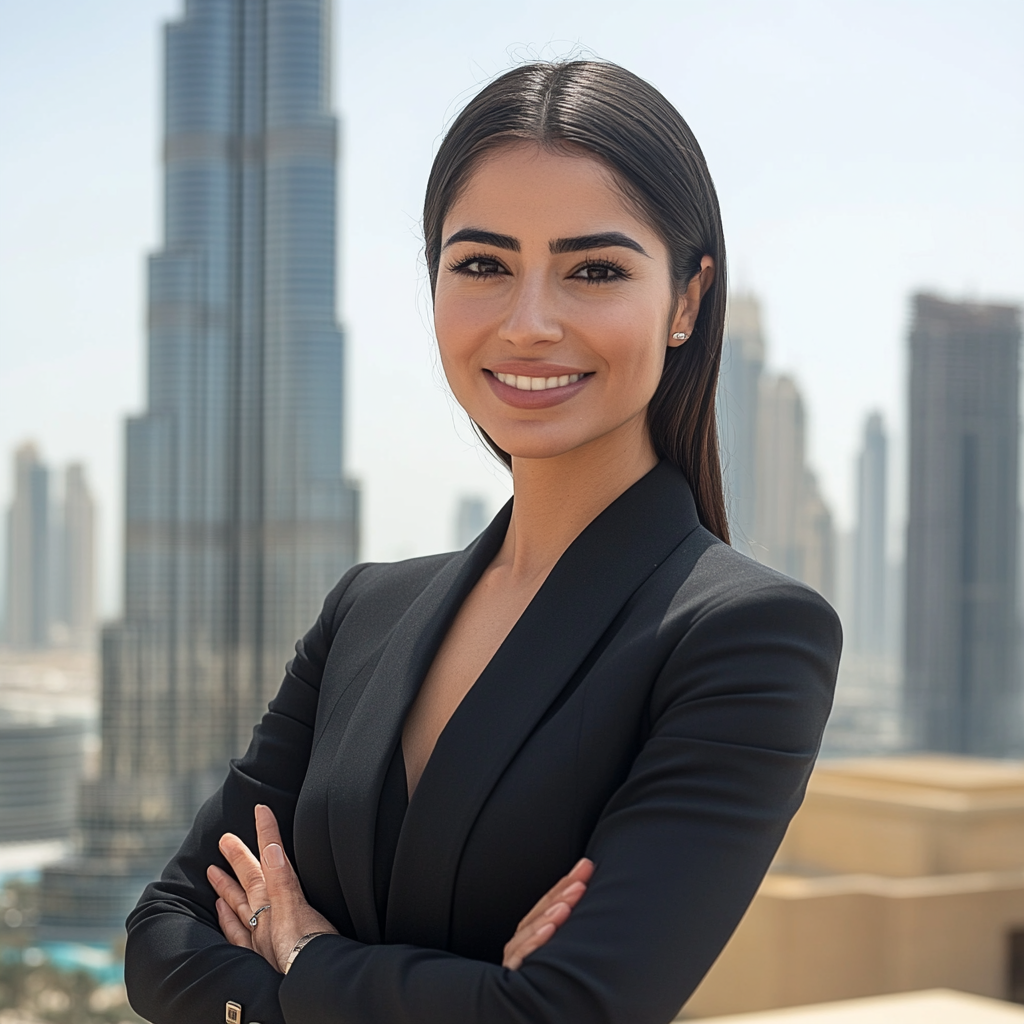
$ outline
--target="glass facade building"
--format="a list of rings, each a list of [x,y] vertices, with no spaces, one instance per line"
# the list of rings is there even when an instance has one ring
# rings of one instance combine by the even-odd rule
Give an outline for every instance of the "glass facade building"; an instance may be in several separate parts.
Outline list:
[[[59,716],[42,709],[30,712],[26,709],[0,706],[0,843],[15,843],[67,838],[74,826],[76,788],[82,772],[86,724],[85,720]]]
[[[166,27],[164,248],[149,260],[147,409],[126,425],[125,613],[103,636],[101,776],[83,787],[80,814],[82,856],[48,871],[44,885],[44,922],[55,930],[120,928],[142,885],[176,846],[199,804],[221,782],[229,759],[245,749],[253,725],[277,687],[293,645],[314,620],[325,595],[357,555],[358,492],[342,475],[343,338],[336,322],[336,211],[338,124],[330,109],[330,0],[187,0],[183,19]]]
[[[857,653],[880,655],[886,653],[887,629],[887,484],[887,460],[888,443],[881,416],[878,412],[870,414],[864,426],[862,448],[857,460],[856,477],[856,525],[853,543],[853,614],[848,645]]]
[[[51,530],[50,515],[50,475],[33,443],[25,443],[14,454],[14,496],[7,513],[6,604],[5,640],[11,647],[23,649],[40,649],[48,646],[50,621]]]
[[[755,295],[744,294],[730,295],[717,398],[717,411],[723,474],[732,544],[746,554],[752,554],[757,525],[756,521],[759,391],[765,360],[765,344],[761,321],[760,305]]]
[[[913,748],[1001,757],[1020,753],[1022,736],[1021,683],[1017,663],[1017,577],[1019,382],[1020,320],[1015,307],[948,302],[930,295],[916,295],[910,336],[909,509],[907,533],[905,648],[905,710],[907,735]]]

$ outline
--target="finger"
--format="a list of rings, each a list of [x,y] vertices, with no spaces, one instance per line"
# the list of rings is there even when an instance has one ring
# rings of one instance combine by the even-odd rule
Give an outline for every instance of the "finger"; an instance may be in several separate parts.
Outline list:
[[[558,928],[566,922],[571,914],[572,909],[567,903],[559,902],[548,909],[542,917],[527,925],[520,927],[504,949],[503,963],[506,967],[510,961],[521,960],[545,943]],[[542,936],[538,942],[538,935]]]
[[[212,864],[207,871],[208,878],[218,896],[225,901],[237,916],[243,921],[248,921],[252,914],[252,910],[242,886],[231,876],[216,866]]]
[[[593,875],[594,863],[588,858],[581,858],[569,873],[558,881],[537,903],[521,921],[519,928],[537,919],[553,904],[561,900],[568,900],[574,906],[583,894],[586,884]]]
[[[518,930],[528,926],[542,919],[556,906],[564,904],[571,908],[576,906],[586,891],[585,884],[577,881],[570,884],[559,892],[545,897],[520,924]]]
[[[503,966],[513,970],[518,970],[526,958],[546,943],[554,934],[557,926],[550,922],[541,926],[531,937],[528,941],[518,946],[516,950],[503,961]]]
[[[257,804],[255,808],[255,820],[258,845],[261,856],[265,846],[271,843],[283,846],[282,839],[276,817],[269,805]]]
[[[301,895],[301,887],[293,869],[284,852],[283,845],[275,817],[270,808],[264,805],[257,805],[255,812],[258,838],[261,852],[261,865],[266,885],[269,901],[280,907],[285,906]]]
[[[595,863],[589,858],[585,857],[580,859],[566,878],[570,881],[581,881],[588,884],[594,873]]]
[[[260,863],[245,844],[238,837],[228,833],[221,838],[220,848],[245,892],[248,903],[253,907],[258,907],[268,903],[265,881]]]
[[[222,898],[217,900],[216,906],[219,924],[223,933],[231,945],[252,949],[251,935],[248,928],[239,918],[227,901]]]

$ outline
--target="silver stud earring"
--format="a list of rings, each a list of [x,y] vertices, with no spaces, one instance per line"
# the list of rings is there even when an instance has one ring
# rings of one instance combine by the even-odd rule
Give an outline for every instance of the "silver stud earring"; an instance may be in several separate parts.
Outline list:
[[[672,339],[679,341],[685,341],[689,335],[684,332],[677,332],[672,334]]]

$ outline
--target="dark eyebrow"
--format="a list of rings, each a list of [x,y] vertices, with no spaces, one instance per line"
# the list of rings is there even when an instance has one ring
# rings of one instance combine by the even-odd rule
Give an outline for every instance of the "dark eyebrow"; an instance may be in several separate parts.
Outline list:
[[[458,242],[470,242],[515,252],[519,252],[521,248],[519,240],[513,237],[477,228],[465,228],[456,232],[447,239],[441,249],[445,249]]]
[[[581,236],[556,239],[549,243],[549,248],[552,254],[562,254],[609,247],[622,247],[630,249],[649,258],[649,255],[640,244],[628,236],[620,232],[608,232]]]

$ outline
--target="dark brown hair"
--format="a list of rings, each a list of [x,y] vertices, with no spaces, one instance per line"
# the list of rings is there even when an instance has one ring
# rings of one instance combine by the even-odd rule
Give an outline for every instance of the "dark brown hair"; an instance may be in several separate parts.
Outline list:
[[[680,468],[689,482],[702,524],[726,543],[729,538],[719,458],[715,400],[725,319],[726,277],[724,237],[716,193],[700,147],[681,115],[655,88],[616,64],[588,61],[529,63],[511,70],[484,88],[457,117],[441,144],[428,179],[423,218],[427,265],[432,291],[436,288],[444,219],[482,156],[509,141],[526,140],[548,147],[582,148],[606,162],[628,197],[665,242],[670,254],[673,283],[680,294],[699,269],[702,256],[711,255],[715,264],[714,281],[702,300],[692,336],[683,345],[667,348],[663,373],[646,415],[655,454]],[[477,426],[492,450],[509,465],[512,459]]]

